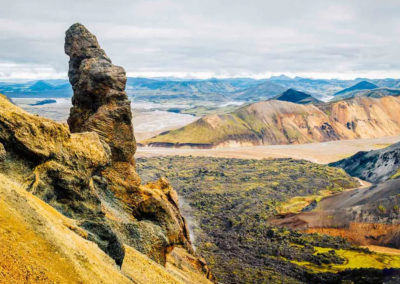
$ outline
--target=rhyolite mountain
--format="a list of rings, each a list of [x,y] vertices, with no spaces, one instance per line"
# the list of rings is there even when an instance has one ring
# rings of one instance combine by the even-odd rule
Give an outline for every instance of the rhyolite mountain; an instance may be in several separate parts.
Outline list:
[[[297,229],[345,237],[353,243],[360,245],[372,245],[385,246],[400,249],[400,159],[400,142],[383,149],[359,152],[348,158],[330,164],[330,166],[342,168],[350,175],[369,181],[373,185],[347,191],[315,201],[309,209],[297,214],[282,214],[271,220],[273,224]]]
[[[400,143],[399,142],[382,149],[367,151],[361,151],[350,157],[330,164],[331,166],[343,168],[349,174],[368,181],[375,184],[366,190],[359,190],[341,198],[337,197],[339,205],[336,207],[343,208],[352,206],[356,209],[352,211],[364,212],[357,217],[362,221],[373,223],[393,224],[398,225],[397,229],[397,233],[387,234],[386,239],[389,239],[389,243],[396,248],[400,248],[400,209],[399,211],[400,202]],[[352,212],[353,216],[358,216]]]
[[[330,164],[332,166],[342,168],[351,175],[373,183],[378,183],[386,180],[396,174],[400,167],[400,142],[399,142],[382,149],[367,151],[361,151],[350,157]]]
[[[272,100],[255,103],[240,108],[228,114],[214,115],[208,115],[184,127],[162,133],[157,136],[141,142],[142,145],[175,147],[186,146],[209,148],[220,146],[241,145],[298,144],[346,139],[369,138],[400,135],[400,118],[397,114],[400,110],[400,97],[386,96],[381,98],[358,97],[348,100],[314,105],[310,104],[305,105],[282,101]]]
[[[68,125],[59,123],[27,113],[9,102],[4,96],[0,96],[0,191],[2,195],[0,213],[2,232],[10,232],[0,234],[2,255],[11,255],[0,258],[1,276],[9,283],[29,282],[90,283],[209,283],[213,278],[203,259],[196,255],[192,246],[185,218],[181,215],[177,193],[164,178],[143,185],[136,171],[134,156],[136,147],[132,124],[132,114],[125,90],[126,78],[124,68],[113,65],[93,34],[80,24],[74,24],[67,30],[65,40],[65,51],[69,58],[69,78],[74,92]]]
[[[348,88],[346,88],[334,94],[335,96],[342,95],[346,93],[352,92],[358,90],[369,90],[379,88],[378,86],[374,84],[367,81],[362,81]]]
[[[281,94],[273,98],[274,100],[287,101],[289,102],[301,104],[320,103],[321,101],[308,94],[304,92],[298,91],[294,89],[289,89],[287,90]]]

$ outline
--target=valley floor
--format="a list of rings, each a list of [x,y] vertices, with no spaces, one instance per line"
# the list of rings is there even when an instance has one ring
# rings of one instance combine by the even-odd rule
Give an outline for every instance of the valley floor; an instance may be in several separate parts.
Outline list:
[[[367,151],[375,149],[383,148],[392,144],[400,141],[400,136],[367,139],[349,140],[334,141],[319,143],[283,145],[250,146],[248,147],[232,147],[208,149],[178,148],[146,147],[138,147],[136,155],[137,158],[142,157],[165,156],[173,155],[190,156],[206,156],[232,158],[252,159],[275,158],[287,158],[302,159],[318,163],[325,164],[339,160],[350,156],[360,151]]]

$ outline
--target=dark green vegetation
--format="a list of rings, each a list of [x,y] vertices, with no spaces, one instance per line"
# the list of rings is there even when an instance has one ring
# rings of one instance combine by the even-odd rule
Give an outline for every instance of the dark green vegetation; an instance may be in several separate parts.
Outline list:
[[[251,160],[199,157],[174,157],[137,159],[137,169],[144,182],[166,175],[180,196],[183,209],[186,215],[193,218],[192,230],[195,235],[195,244],[199,253],[204,256],[218,279],[224,283],[294,283],[298,282],[315,283],[322,281],[326,283],[339,283],[344,279],[360,280],[364,276],[377,282],[357,282],[361,283],[379,283],[383,273],[373,269],[343,271],[336,275],[335,265],[345,265],[348,260],[337,253],[342,249],[349,252],[361,251],[340,238],[302,233],[283,228],[277,228],[268,224],[268,219],[277,213],[277,206],[293,197],[311,195],[327,189],[337,192],[358,186],[358,182],[349,176],[342,170],[309,162],[289,159],[263,160]],[[318,270],[307,269],[300,263],[307,263],[318,266]],[[367,257],[369,252],[360,252]],[[319,248],[330,248],[326,252]]]

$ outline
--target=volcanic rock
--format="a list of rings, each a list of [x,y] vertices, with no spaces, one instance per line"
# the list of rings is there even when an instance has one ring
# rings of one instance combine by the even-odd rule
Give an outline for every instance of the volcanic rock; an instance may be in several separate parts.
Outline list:
[[[342,168],[351,175],[355,176],[373,183],[379,183],[387,180],[398,172],[400,165],[400,143],[396,143],[394,144],[382,149],[367,151],[361,151],[352,156],[330,164],[332,166]]]
[[[4,161],[6,157],[6,151],[2,143],[0,143],[0,162]]]
[[[88,31],[82,24],[74,24],[66,31],[65,46],[65,53],[70,56],[68,76],[74,92],[72,100],[73,107],[71,109],[68,122],[71,132],[77,132],[94,131],[98,133],[101,139],[109,145],[111,150],[113,163],[129,163],[118,165],[118,169],[124,173],[129,179],[132,184],[138,186],[140,183],[140,179],[130,165],[134,166],[134,161],[133,157],[136,149],[136,144],[132,124],[132,115],[130,103],[125,92],[126,78],[125,70],[121,67],[113,65],[111,61],[100,47],[95,36]]]
[[[95,37],[83,25],[75,24],[66,33],[65,51],[70,57],[69,78],[74,90],[73,103],[68,124],[62,124],[25,112],[0,94],[0,175],[14,181],[17,187],[26,190],[57,210],[75,225],[66,227],[88,242],[93,242],[121,267],[126,257],[125,249],[136,250],[158,263],[169,267],[179,275],[190,278],[196,274],[199,280],[187,282],[208,283],[212,276],[204,262],[197,261],[198,257],[194,254],[185,220],[179,211],[177,195],[165,178],[142,186],[135,169],[134,156],[136,144],[133,132],[131,107],[124,90],[126,79],[124,68],[114,66],[99,45]],[[188,255],[196,261],[189,261],[184,267],[191,267],[190,275],[177,266],[179,257],[185,262],[188,257],[182,255]],[[127,259],[128,265],[132,265],[132,259]]]

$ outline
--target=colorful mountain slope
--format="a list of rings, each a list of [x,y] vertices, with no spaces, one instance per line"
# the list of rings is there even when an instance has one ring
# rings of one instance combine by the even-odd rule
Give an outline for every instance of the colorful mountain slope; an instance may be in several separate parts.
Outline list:
[[[397,114],[400,110],[400,98],[389,96],[380,98],[372,98],[358,97],[350,100],[314,105],[310,104],[306,105],[296,104],[289,102],[272,100],[260,102],[248,105],[228,114],[206,116],[184,127],[163,133],[157,136],[141,142],[142,145],[179,147],[185,146],[209,148],[214,147],[236,145],[297,144],[346,139],[371,138],[400,135],[400,118]]]

